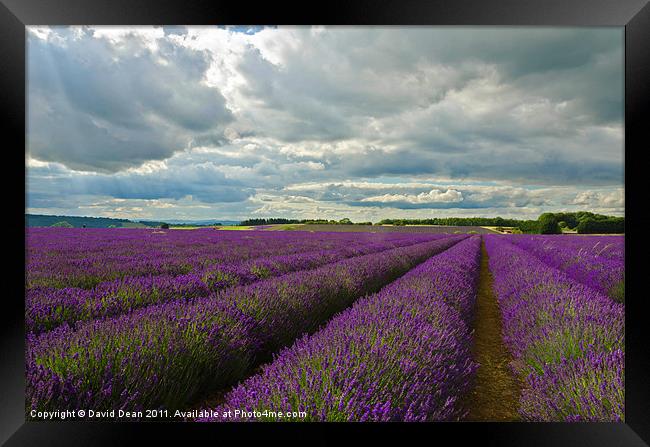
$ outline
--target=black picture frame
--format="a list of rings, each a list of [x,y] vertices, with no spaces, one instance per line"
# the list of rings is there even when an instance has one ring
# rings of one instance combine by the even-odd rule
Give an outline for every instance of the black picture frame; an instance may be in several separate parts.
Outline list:
[[[371,438],[392,443],[408,442],[406,437],[417,436],[426,443],[452,442],[456,445],[471,440],[481,445],[545,446],[550,445],[593,446],[641,446],[650,441],[649,347],[643,288],[647,239],[643,235],[645,219],[643,215],[644,168],[643,157],[649,148],[646,129],[650,106],[650,7],[647,0],[502,0],[498,1],[460,0],[359,0],[347,3],[339,2],[302,3],[296,5],[267,2],[255,6],[243,2],[148,0],[65,0],[56,2],[41,0],[2,0],[0,7],[0,98],[1,121],[7,129],[3,139],[5,168],[5,197],[13,201],[4,229],[4,241],[13,243],[5,253],[4,282],[7,288],[1,312],[0,359],[0,441],[9,445],[127,445],[139,437],[160,436],[171,442],[175,437],[189,442],[189,435],[201,434],[220,444],[228,437],[243,443],[251,434],[265,439],[259,442],[341,443],[345,440],[369,443]],[[25,142],[25,25],[78,25],[82,24],[104,25],[181,24],[192,25],[237,24],[420,25],[625,26],[625,175],[626,229],[626,287],[630,299],[626,301],[626,423],[574,423],[316,424],[214,424],[166,423],[24,422],[24,262],[17,253],[24,253],[25,171],[18,169],[23,160],[18,147]]]

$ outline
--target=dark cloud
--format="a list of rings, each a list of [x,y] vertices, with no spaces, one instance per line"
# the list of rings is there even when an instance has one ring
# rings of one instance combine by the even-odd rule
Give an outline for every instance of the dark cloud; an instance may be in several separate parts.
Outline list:
[[[373,148],[339,158],[331,162],[331,172],[339,172],[339,178],[374,177],[385,175],[414,176],[435,175],[460,179],[489,180],[504,179],[523,184],[554,185],[569,185],[579,183],[583,185],[603,185],[622,184],[623,169],[620,160],[599,160],[574,158],[561,152],[540,153],[533,150],[523,150],[517,147],[504,147],[497,150],[489,149],[477,150],[467,154],[441,153],[433,148],[429,151],[409,149],[388,150]]]
[[[55,194],[61,197],[88,195],[106,196],[121,199],[181,199],[188,196],[206,203],[229,202],[242,202],[254,194],[254,190],[239,181],[227,178],[222,171],[210,164],[181,164],[175,166],[143,172],[126,172],[115,174],[104,174],[100,173],[79,175],[56,176],[56,172],[62,168],[55,166],[35,167],[28,170],[28,186],[36,201],[35,204],[42,204],[44,199]]]
[[[47,38],[35,32],[28,33],[28,156],[42,162],[29,167],[29,207],[64,209],[61,196],[80,206],[101,196],[106,210],[126,209],[121,201],[143,205],[143,200],[187,210],[201,202],[237,218],[266,213],[297,216],[321,212],[380,217],[387,213],[464,212],[490,213],[510,209],[519,215],[557,207],[590,207],[619,211],[623,208],[613,190],[623,185],[623,30],[612,28],[540,28],[334,27],[325,29],[248,27],[204,28],[167,27],[102,34],[88,28],[53,28]],[[350,188],[345,181],[385,183],[375,187]],[[295,191],[291,187],[318,181],[323,187]],[[399,181],[423,183],[417,187],[399,187]],[[547,187],[544,193],[534,193],[534,185]],[[452,187],[461,196],[442,195]],[[455,182],[451,187],[437,181],[443,178]]]
[[[46,41],[29,35],[28,42],[28,126],[30,156],[43,160],[60,162],[74,169],[113,172],[151,160],[161,160],[185,149],[192,139],[204,132],[213,132],[233,119],[225,104],[225,100],[217,89],[206,86],[201,80],[210,63],[209,54],[184,48],[159,38],[158,50],[151,50],[139,35],[127,35],[117,44],[108,39],[93,37],[90,30],[82,29],[76,34],[67,28],[56,28],[54,37]]]
[[[343,121],[358,120],[364,126],[363,118],[397,115],[409,109],[429,107],[441,101],[451,92],[461,90],[471,82],[485,78],[485,68],[495,68],[499,83],[521,89],[522,97],[538,94],[553,102],[577,100],[575,115],[587,113],[600,120],[619,121],[622,113],[622,30],[612,28],[572,29],[488,28],[419,28],[334,29],[322,34],[315,34],[307,30],[296,31],[298,38],[282,50],[282,63],[276,66],[256,50],[247,52],[239,67],[248,84],[247,94],[264,103],[266,109],[287,114],[301,122],[322,123],[322,137],[340,138],[341,129],[348,128],[331,118],[332,112]],[[272,126],[279,138],[285,137],[281,129]]]

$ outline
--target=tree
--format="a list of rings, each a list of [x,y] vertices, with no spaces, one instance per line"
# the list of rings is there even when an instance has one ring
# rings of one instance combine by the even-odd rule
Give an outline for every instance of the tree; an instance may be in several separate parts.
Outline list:
[[[539,224],[539,230],[540,234],[561,234],[561,230],[556,218],[552,213],[544,213],[538,218]]]
[[[169,229],[170,225],[169,227],[169,224],[165,223],[162,223],[160,226],[161,229]]]
[[[528,220],[520,222],[517,226],[521,233],[530,234],[540,234],[540,222],[536,220]]]
[[[50,226],[53,227],[72,228],[74,228],[74,226],[68,222],[66,221],[60,221]]]
[[[567,228],[573,229],[578,225],[579,221],[575,213],[557,213],[556,215],[557,219],[560,223],[564,222],[565,223]]]
[[[624,233],[625,219],[621,217],[611,217],[607,219],[588,218],[581,220],[577,227],[577,232],[580,234],[601,234]]]
[[[294,219],[276,218],[255,218],[253,219],[247,219],[240,222],[238,226],[256,226],[261,225],[284,224],[288,224],[307,223],[306,219],[302,221]],[[220,223],[216,225],[221,225]]]

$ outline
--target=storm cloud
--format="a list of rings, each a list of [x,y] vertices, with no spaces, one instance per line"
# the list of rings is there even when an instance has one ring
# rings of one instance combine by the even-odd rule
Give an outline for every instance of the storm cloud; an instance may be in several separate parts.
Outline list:
[[[326,217],[368,220],[386,217],[426,217],[436,215],[492,215],[533,217],[547,210],[585,209],[613,214],[623,214],[623,30],[618,28],[366,27],[166,27],[29,27],[27,73],[28,101],[27,132],[28,204],[29,212],[112,215],[126,217],[245,218],[251,216]]]
[[[125,35],[117,44],[104,37],[95,37],[89,29],[56,28],[51,39],[29,38],[28,51],[28,145],[31,156],[40,160],[60,162],[73,169],[89,171],[96,170],[114,172],[152,160],[162,160],[188,147],[194,138],[210,136],[217,142],[221,136],[223,126],[234,119],[218,89],[206,86],[202,80],[210,62],[210,54],[181,47],[161,38],[156,40],[156,47],[152,48],[137,34]]]

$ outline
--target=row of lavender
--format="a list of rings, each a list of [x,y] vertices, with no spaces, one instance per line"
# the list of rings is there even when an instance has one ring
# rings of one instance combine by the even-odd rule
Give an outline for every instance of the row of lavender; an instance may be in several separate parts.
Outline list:
[[[188,303],[180,300],[149,306],[114,318],[87,321],[74,330],[66,325],[40,335],[27,335],[27,407],[36,410],[88,408],[104,409],[181,408],[209,392],[221,389],[245,377],[258,365],[303,334],[311,332],[337,312],[343,310],[363,295],[374,292],[430,257],[447,249],[467,236],[456,236],[344,260],[312,270],[296,272],[223,291]]]
[[[27,331],[37,334],[54,328],[66,323],[71,325],[81,321],[123,314],[148,305],[177,300],[190,300],[207,295],[223,288],[246,284],[262,279],[281,275],[289,272],[310,269],[347,258],[379,252],[393,248],[412,245],[422,242],[422,238],[415,237],[391,240],[360,245],[343,246],[334,249],[275,256],[238,263],[212,265],[197,272],[181,275],[132,276],[101,283],[91,289],[74,288],[34,287],[27,290],[25,322]],[[442,235],[438,235],[428,240],[443,239]]]
[[[624,302],[624,275],[625,271],[624,254],[624,236],[571,237],[563,236],[516,235],[508,237],[511,242],[536,256],[549,266],[560,269],[573,279],[615,299],[620,302]]]
[[[199,421],[242,420],[381,421],[440,421],[461,419],[465,413],[459,400],[469,389],[476,367],[470,356],[471,329],[469,325],[473,310],[480,263],[480,237],[476,236],[465,240],[420,265],[376,294],[361,299],[351,308],[341,313],[315,334],[301,338],[291,347],[284,350],[257,375],[252,377],[229,393],[224,404],[210,411],[210,416]],[[248,417],[254,411],[264,414],[265,410],[293,415],[289,418],[272,413],[265,417]],[[245,411],[244,416],[224,419],[222,415],[235,410]],[[298,412],[305,412],[306,417],[300,417]]]
[[[207,229],[188,231],[170,231],[164,232],[139,229],[73,229],[29,228],[27,235],[27,260],[26,287],[34,286],[91,288],[103,282],[126,276],[157,275],[177,275],[219,264],[231,264],[264,257],[330,250],[346,247],[359,247],[367,244],[404,240],[423,241],[432,239],[429,235],[391,235],[367,233],[355,236],[344,233],[277,232],[255,232],[254,236],[245,231],[219,231]]]
[[[515,358],[513,368],[525,381],[520,403],[520,412],[525,419],[536,421],[619,421],[624,419],[624,305],[615,302],[592,288],[574,280],[563,272],[546,264],[529,252],[509,242],[509,238],[489,235],[485,238],[490,268],[494,276],[494,287],[503,314],[504,340]]]

